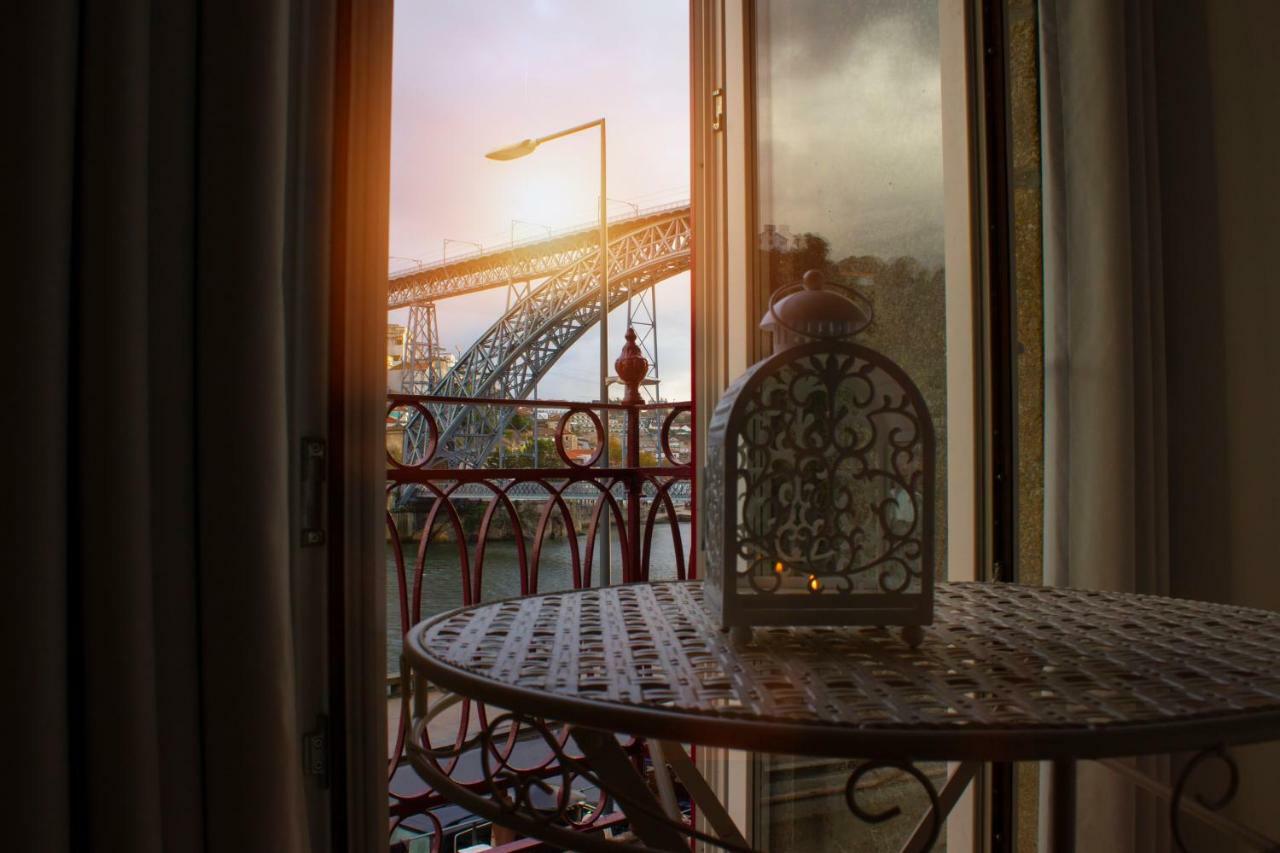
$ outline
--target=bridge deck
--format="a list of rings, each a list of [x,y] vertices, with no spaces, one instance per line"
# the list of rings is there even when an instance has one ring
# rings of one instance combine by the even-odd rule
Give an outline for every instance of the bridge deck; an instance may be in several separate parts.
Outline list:
[[[446,261],[427,263],[391,274],[388,280],[388,308],[396,308],[473,293],[504,286],[513,281],[520,282],[549,276],[597,250],[598,244],[598,225],[593,222],[552,232],[550,236],[531,239],[498,248],[459,255]],[[608,225],[608,236],[611,241],[632,231],[646,227],[657,220],[689,215],[689,202],[682,201],[610,218]]]

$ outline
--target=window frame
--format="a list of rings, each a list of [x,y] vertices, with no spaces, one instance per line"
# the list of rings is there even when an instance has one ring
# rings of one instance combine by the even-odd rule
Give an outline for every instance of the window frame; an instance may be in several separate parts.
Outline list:
[[[326,679],[329,704],[318,735],[324,740],[324,780],[329,806],[329,838],[322,849],[359,851],[386,848],[388,814],[386,761],[385,618],[382,586],[367,567],[384,565],[384,521],[381,506],[385,481],[385,409],[386,261],[389,229],[392,24],[394,0],[335,0],[332,37],[334,59],[328,302],[327,425],[326,505],[327,593]]]

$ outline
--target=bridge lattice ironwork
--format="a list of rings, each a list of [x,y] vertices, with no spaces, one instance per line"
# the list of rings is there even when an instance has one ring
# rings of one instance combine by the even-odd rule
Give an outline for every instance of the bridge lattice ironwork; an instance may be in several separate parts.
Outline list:
[[[477,267],[455,282],[440,284],[438,291],[430,289],[430,278],[415,284],[422,299],[506,285],[508,264],[540,265],[569,260],[515,303],[465,352],[432,390],[432,396],[463,398],[483,397],[522,400],[530,395],[538,381],[599,318],[599,278],[598,243],[570,251],[551,244],[578,237],[572,234],[541,241],[541,249],[526,245],[524,260],[514,256],[502,261],[499,253],[481,253],[469,259]],[[667,277],[690,269],[690,224],[688,204],[630,217],[622,227],[612,226],[608,253],[611,310]],[[452,403],[433,406],[433,412],[441,428],[436,458],[448,468],[482,467],[515,411],[515,407],[477,407]],[[423,420],[415,415],[406,426],[404,458],[420,458],[428,438]],[[404,289],[392,292],[392,306],[397,300]]]
[[[506,286],[511,282],[529,281],[554,275],[586,257],[594,257],[598,247],[598,229],[594,222],[496,248],[459,255],[438,262],[424,263],[395,272],[388,280],[388,309],[402,308]],[[611,218],[608,227],[610,243],[630,231],[643,229],[655,222],[673,217],[689,218],[689,202],[678,203],[642,210],[638,213]]]

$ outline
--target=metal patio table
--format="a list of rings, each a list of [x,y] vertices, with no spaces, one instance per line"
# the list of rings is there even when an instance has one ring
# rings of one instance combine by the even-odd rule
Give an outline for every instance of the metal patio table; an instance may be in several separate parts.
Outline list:
[[[1173,837],[1183,845],[1179,814],[1187,809],[1256,844],[1275,844],[1215,813],[1234,792],[1237,774],[1226,746],[1280,738],[1280,614],[1162,597],[986,583],[942,583],[937,586],[935,619],[921,648],[912,651],[892,632],[875,628],[757,628],[749,642],[718,630],[703,605],[701,582],[673,580],[534,595],[463,608],[416,625],[405,643],[421,697],[426,683],[514,714],[494,717],[467,743],[411,748],[413,766],[442,794],[481,815],[535,838],[579,850],[619,850],[618,843],[562,828],[565,789],[578,777],[601,787],[622,806],[634,835],[649,849],[687,850],[692,830],[675,822],[668,763],[724,847],[735,850],[745,843],[679,744],[697,744],[741,750],[863,760],[850,775],[845,799],[857,818],[881,821],[897,812],[869,812],[858,802],[856,782],[872,769],[893,767],[910,774],[929,796],[930,806],[904,849],[929,849],[945,817],[984,762],[1050,761],[1054,773],[1053,849],[1074,849],[1076,761],[1181,752],[1196,753],[1169,788],[1119,762],[1106,762],[1136,783],[1169,798]],[[542,738],[560,763],[560,787],[531,781],[503,757],[514,720]],[[1183,797],[1189,775],[1210,759],[1227,763],[1232,787],[1218,803]],[[647,739],[659,794],[656,798],[618,741],[620,732]],[[447,762],[479,747],[485,783],[460,785],[449,776]],[[927,761],[954,762],[940,790],[914,764]],[[531,795],[538,784],[560,798],[550,806]],[[434,711],[419,707],[415,742]]]

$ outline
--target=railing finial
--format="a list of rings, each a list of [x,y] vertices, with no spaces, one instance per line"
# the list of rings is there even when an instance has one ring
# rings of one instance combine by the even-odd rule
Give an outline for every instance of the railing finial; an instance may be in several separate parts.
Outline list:
[[[649,363],[636,343],[636,334],[633,328],[629,327],[626,333],[626,341],[614,365],[618,376],[627,388],[622,403],[627,404],[640,404],[644,402],[639,391],[640,386],[647,374],[649,367]]]

